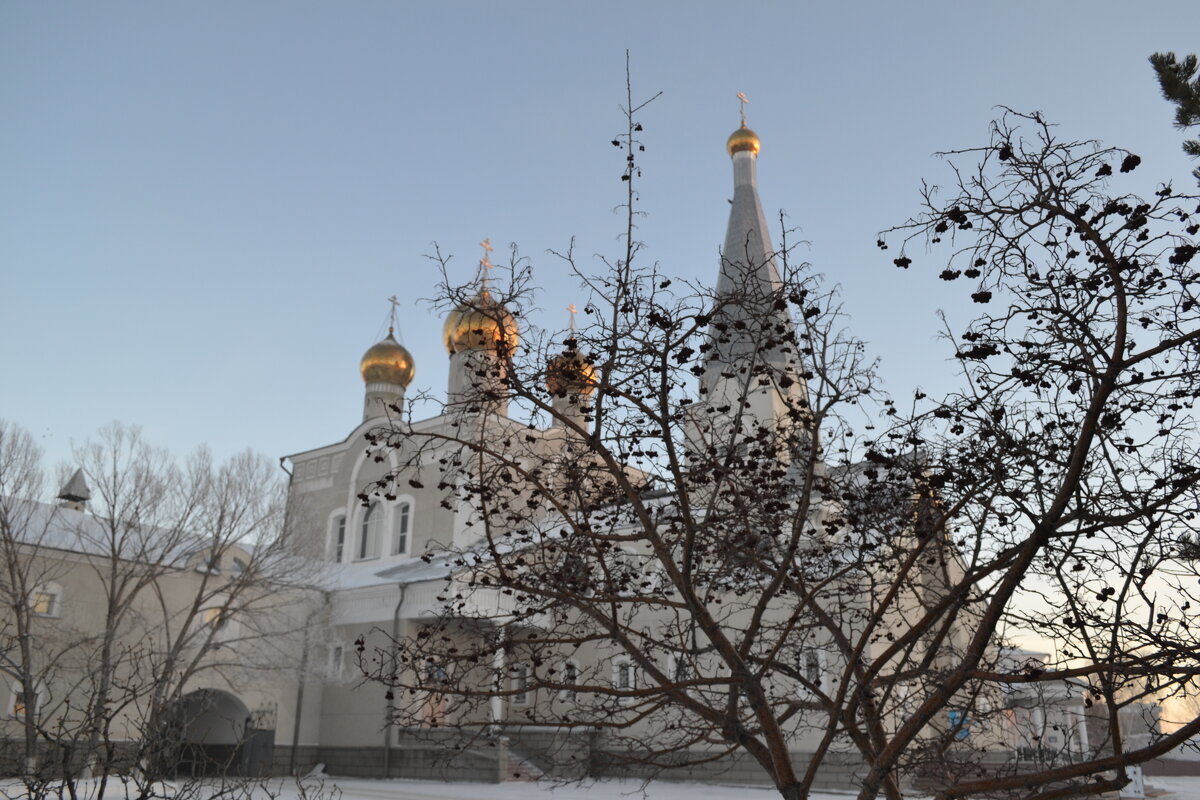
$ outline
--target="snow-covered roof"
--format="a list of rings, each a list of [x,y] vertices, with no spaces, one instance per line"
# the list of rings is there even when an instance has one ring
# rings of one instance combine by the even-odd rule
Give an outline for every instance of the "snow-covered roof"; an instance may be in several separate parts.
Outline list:
[[[13,537],[30,548],[49,549],[93,556],[109,557],[115,553],[119,558],[133,561],[150,560],[158,564],[182,567],[195,555],[212,545],[205,537],[187,531],[152,527],[140,528],[122,522],[116,529],[103,518],[65,505],[60,506],[23,498],[4,497],[0,500]],[[244,547],[249,551],[253,548],[248,542]]]
[[[456,563],[463,558],[460,554],[442,553],[430,557],[428,561],[420,558],[394,566],[379,573],[381,577],[394,583],[408,584],[439,579],[443,579],[453,573],[460,565]]]
[[[432,556],[428,562],[420,557],[397,563],[393,562],[382,564],[377,560],[330,565],[330,581],[336,589],[346,590],[386,584],[410,584],[446,578],[459,566],[453,563],[463,557],[459,554],[442,553]]]
[[[12,527],[11,534],[15,539],[30,546],[97,555],[108,553],[110,549],[104,541],[105,529],[101,521],[90,514],[67,507],[61,507],[29,499],[5,497],[0,501],[4,504],[8,521]]]

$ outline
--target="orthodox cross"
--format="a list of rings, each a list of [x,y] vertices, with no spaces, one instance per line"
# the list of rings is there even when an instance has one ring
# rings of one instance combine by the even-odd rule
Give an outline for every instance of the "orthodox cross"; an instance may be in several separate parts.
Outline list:
[[[566,307],[570,315],[569,320],[570,331],[574,332],[576,319],[577,307],[572,303]]]
[[[389,336],[393,333],[396,326],[396,322],[397,316],[396,311],[399,304],[398,298],[394,295],[386,299],[391,305],[389,317]]]
[[[486,286],[488,281],[489,271],[495,266],[490,262],[489,255],[494,249],[490,243],[490,238],[486,238],[479,244],[484,250],[482,259],[480,261],[482,283]]]
[[[744,127],[746,123],[745,106],[749,101],[743,92],[738,92],[736,96],[739,100],[740,106],[740,111],[741,123]]]

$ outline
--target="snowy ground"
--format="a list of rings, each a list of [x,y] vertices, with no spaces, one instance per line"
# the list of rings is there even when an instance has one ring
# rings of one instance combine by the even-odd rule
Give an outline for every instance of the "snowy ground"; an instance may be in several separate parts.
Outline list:
[[[636,780],[615,780],[557,786],[526,782],[512,782],[497,784],[404,780],[379,780],[324,776],[316,779],[271,779],[251,786],[243,782],[205,782],[202,786],[169,783],[156,786],[155,796],[183,800],[218,798],[233,800],[738,800],[773,800],[779,796],[768,787],[755,787],[664,782],[658,781],[645,784]],[[117,800],[137,795],[136,788],[113,782],[106,789],[103,800]],[[17,782],[0,782],[0,800],[15,800],[25,796],[24,788]],[[98,800],[95,782],[79,781],[76,786],[80,800]],[[810,795],[810,800],[847,800],[848,794],[821,793]]]
[[[543,786],[528,782],[510,782],[499,784],[453,783],[402,780],[376,781],[357,779],[327,778],[325,782],[335,784],[341,792],[341,800],[383,800],[387,798],[398,800],[737,800],[773,800],[779,795],[768,787],[754,787],[655,781],[645,785],[639,780],[612,780],[560,786]],[[810,796],[811,800],[847,800],[847,794],[818,793]]]
[[[1167,791],[1171,795],[1165,796],[1161,800],[1200,800],[1200,777],[1193,776],[1181,777],[1163,777],[1151,776],[1146,779],[1148,790],[1155,789]]]
[[[319,780],[271,780],[248,793],[246,785],[163,786],[161,796],[184,799],[225,798],[232,800],[773,800],[779,796],[770,787],[758,787],[654,781],[647,784],[633,780],[600,781],[581,785],[547,786],[526,782],[488,784],[401,780],[375,780],[326,776]],[[1148,779],[1148,799],[1153,800],[1200,800],[1200,777],[1153,777]],[[821,792],[810,794],[810,800],[847,800],[853,796],[853,787],[848,786],[845,793]],[[15,800],[25,795],[17,783],[0,783],[0,798]],[[105,793],[105,800],[125,797],[121,786],[115,786]],[[83,785],[78,797],[96,800],[94,788]]]
[[[327,778],[326,785],[336,785],[341,792],[341,800],[641,800],[711,800],[774,800],[779,795],[770,787],[757,787],[653,781],[643,787],[641,781],[606,781],[589,784],[544,788],[534,783],[475,784],[414,781],[376,781],[357,779]],[[1200,777],[1181,777],[1163,778],[1153,777],[1148,779],[1148,799],[1159,800],[1200,800]],[[810,800],[848,800],[853,797],[853,787],[847,786],[845,793],[819,792],[810,795]],[[302,800],[299,795],[291,794],[285,800]]]

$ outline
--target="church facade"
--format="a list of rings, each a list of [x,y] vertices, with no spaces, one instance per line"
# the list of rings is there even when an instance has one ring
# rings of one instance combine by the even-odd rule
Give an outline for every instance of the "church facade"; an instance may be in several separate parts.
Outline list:
[[[277,731],[277,748],[294,752],[299,763],[324,763],[333,774],[474,776],[493,779],[541,770],[561,775],[639,773],[631,763],[605,763],[595,731],[543,727],[538,720],[562,718],[564,698],[579,702],[574,689],[525,693],[533,683],[533,665],[518,654],[498,655],[491,668],[505,683],[487,699],[466,703],[415,690],[417,700],[391,697],[383,683],[360,680],[358,641],[368,643],[361,655],[363,666],[372,671],[372,642],[414,640],[445,618],[447,587],[456,584],[455,558],[479,544],[478,513],[470,504],[445,502],[448,493],[434,480],[411,481],[408,473],[428,465],[433,473],[438,449],[414,460],[402,447],[380,447],[380,431],[392,428],[413,373],[412,357],[390,334],[363,355],[364,404],[361,422],[343,441],[288,456],[293,503],[310,522],[312,552],[329,564],[335,589],[328,596],[328,638],[311,657],[327,661],[327,679],[305,685],[292,739]],[[702,399],[692,405],[685,435],[691,448],[727,429],[731,406],[763,429],[782,424],[804,402],[805,382],[795,352],[761,347],[763,331],[781,339],[793,334],[795,321],[777,301],[783,285],[757,187],[758,136],[743,124],[726,143],[733,167],[733,198],[715,290],[718,310],[713,326],[738,332],[715,337],[697,372]],[[495,433],[512,429],[541,453],[565,447],[570,438],[562,422],[537,430],[508,417],[502,401],[480,402],[488,383],[503,382],[496,350],[518,347],[518,331],[510,315],[492,299],[485,280],[445,321],[442,337],[451,362],[445,414],[407,424],[408,438],[459,440],[466,418]],[[635,691],[642,670],[616,649],[590,645],[574,648],[557,673]],[[589,365],[569,348],[546,368],[546,381],[574,383],[551,393],[559,419],[581,418],[586,411]],[[463,617],[461,650],[470,650],[472,631],[490,633],[507,619],[504,596],[477,588],[456,612]],[[792,655],[805,685],[828,690],[839,667],[834,651],[813,640]],[[667,772],[682,777],[760,782],[768,778],[752,760],[734,756]],[[827,757],[822,779],[829,788],[843,786],[859,762],[850,751]],[[794,717],[790,748],[801,762],[821,745],[818,726],[806,725]],[[795,380],[751,380],[745,364],[764,357],[771,375],[795,376]],[[664,671],[680,677],[692,669],[677,652],[660,655]],[[790,697],[806,697],[803,686],[790,685],[778,690]],[[651,717],[633,724],[647,731],[664,722]],[[632,548],[633,559],[646,557]]]

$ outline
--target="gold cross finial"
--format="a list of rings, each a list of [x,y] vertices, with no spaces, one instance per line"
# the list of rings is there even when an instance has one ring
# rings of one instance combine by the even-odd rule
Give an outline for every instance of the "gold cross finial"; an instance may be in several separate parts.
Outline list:
[[[396,296],[393,295],[386,300],[391,304],[391,307],[389,317],[389,335],[393,333],[396,326],[396,312],[399,302]]]
[[[569,321],[570,329],[573,332],[575,329],[575,316],[577,312],[577,308],[575,304],[571,303],[566,307],[570,315]]]
[[[486,238],[479,244],[484,250],[483,258],[480,261],[482,283],[486,288],[488,281],[489,271],[495,266],[490,262],[489,255],[494,249],[490,242],[490,238]]]
[[[745,107],[749,100],[743,92],[738,92],[736,96],[739,100],[740,104],[740,110],[741,124],[744,126],[746,122],[745,111]]]

